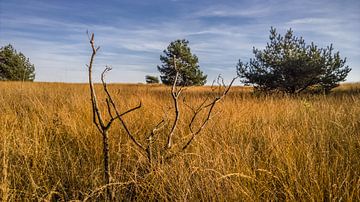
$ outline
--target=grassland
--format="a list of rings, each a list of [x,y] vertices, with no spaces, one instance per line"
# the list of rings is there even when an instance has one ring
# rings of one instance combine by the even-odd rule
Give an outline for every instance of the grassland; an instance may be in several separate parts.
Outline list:
[[[146,166],[146,160],[127,137],[119,124],[110,130],[110,152],[112,188],[117,200],[184,201],[256,201],[260,200],[317,201],[360,201],[360,84],[347,84],[341,86],[329,95],[278,96],[253,95],[248,88],[234,87],[229,94],[215,109],[216,114],[193,144],[183,153],[167,163],[159,165],[149,170]],[[0,196],[3,201],[76,200],[101,200],[103,196],[102,151],[102,143],[101,136],[92,122],[90,97],[88,86],[83,84],[0,82]],[[126,116],[125,120],[140,142],[145,142],[145,136],[161,118],[171,105],[171,99],[168,88],[161,86],[131,85],[114,85],[109,86],[122,111],[134,105],[141,99],[144,105],[141,109]],[[185,91],[188,101],[195,105],[212,92],[206,87],[198,87]],[[181,106],[182,111],[180,124],[176,132],[177,142],[187,138],[186,123],[190,117],[188,110]]]

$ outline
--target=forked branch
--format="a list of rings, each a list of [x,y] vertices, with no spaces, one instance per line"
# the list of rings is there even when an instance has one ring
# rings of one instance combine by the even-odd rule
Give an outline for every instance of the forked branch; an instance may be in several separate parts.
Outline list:
[[[110,106],[114,109],[116,116],[111,118],[109,122],[110,123],[115,120],[118,119],[126,132],[128,136],[132,141],[140,150],[144,152],[146,149],[136,140],[134,136],[129,129],[122,116],[128,113],[136,110],[140,108],[141,108],[142,105],[141,100],[138,105],[122,113],[120,113],[109,91],[108,90],[107,85],[105,81],[105,74],[111,70],[111,69],[112,68],[107,66],[104,70],[101,75],[101,79],[103,87],[104,90],[107,96],[108,107],[109,111],[111,111]]]
[[[175,79],[172,88],[171,93],[173,101],[175,112],[175,116],[169,135],[168,133],[167,145],[167,149],[170,149],[172,146],[172,138],[173,136],[179,120],[180,113],[179,108],[178,99],[183,89],[183,87],[180,87],[178,91],[177,88],[177,83],[179,75],[179,70],[177,69],[176,62],[176,57],[175,55],[173,56],[174,68],[176,72]]]
[[[92,106],[93,117],[93,121],[100,133],[102,134],[103,144],[104,175],[104,179],[105,185],[109,184],[110,182],[110,178],[109,157],[109,150],[108,131],[112,123],[112,121],[105,123],[102,115],[100,111],[98,102],[94,86],[92,79],[92,74],[93,62],[96,54],[100,47],[95,47],[94,40],[94,34],[92,34],[90,40],[91,47],[92,49],[92,53],[88,67],[88,71],[90,91]],[[106,200],[110,199],[111,195],[111,191],[110,188],[106,188],[106,193],[105,198]]]
[[[93,122],[99,131],[102,135],[103,143],[103,149],[104,171],[104,180],[106,188],[105,200],[111,200],[111,190],[109,185],[111,181],[110,176],[110,170],[109,163],[110,159],[109,154],[109,145],[108,132],[113,122],[118,119],[124,127],[128,135],[135,144],[136,145],[145,152],[145,148],[138,142],[130,132],[124,121],[122,117],[127,114],[140,108],[141,106],[141,102],[136,106],[122,113],[119,112],[111,95],[108,90],[107,85],[104,78],[106,73],[112,69],[110,67],[106,67],[104,71],[102,72],[101,77],[103,88],[107,96],[106,101],[107,111],[107,115],[103,115],[100,110],[92,77],[93,64],[96,54],[100,47],[95,47],[94,38],[94,34],[91,34],[91,37],[89,37],[90,43],[92,50],[90,61],[88,66],[88,73],[92,108]],[[105,121],[105,116],[109,116],[109,121]],[[113,114],[113,109],[115,112],[115,117]]]
[[[187,143],[182,147],[182,151],[186,149],[192,142],[195,138],[202,130],[206,125],[208,122],[212,117],[212,113],[215,106],[215,105],[227,95],[230,89],[234,82],[238,77],[233,78],[229,85],[228,84],[227,88],[223,81],[222,77],[220,77],[222,80],[223,87],[225,87],[225,88],[221,95],[213,99],[209,104],[205,105],[204,102],[200,105],[196,111],[194,111],[191,121],[189,124],[189,128],[191,133],[191,137]],[[207,114],[205,118],[202,122],[199,128],[196,130],[193,129],[193,125],[196,118],[201,111],[207,109],[205,108],[209,108]]]
[[[191,118],[188,126],[190,131],[190,139],[182,146],[180,150],[167,156],[166,159],[168,160],[174,157],[185,150],[191,145],[194,140],[205,127],[210,120],[211,120],[213,116],[212,115],[214,109],[217,103],[223,99],[228,93],[234,82],[238,77],[233,78],[229,85],[227,86],[225,85],[223,80],[221,76],[219,76],[218,79],[218,83],[220,88],[223,87],[224,89],[219,95],[212,99],[208,97],[203,100],[200,105],[196,108],[191,107],[191,105],[187,104],[184,98],[184,104],[191,110],[193,114]],[[200,126],[199,127],[195,129],[193,125],[194,125],[196,119],[203,110],[207,110],[205,118],[200,122]]]

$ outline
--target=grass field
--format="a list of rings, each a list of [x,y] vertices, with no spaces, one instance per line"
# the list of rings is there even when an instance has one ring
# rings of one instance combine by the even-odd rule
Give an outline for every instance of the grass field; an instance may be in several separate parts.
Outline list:
[[[128,138],[120,125],[115,125],[110,131],[110,156],[112,183],[112,188],[117,200],[160,201],[254,201],[262,200],[315,201],[360,201],[360,83],[340,85],[331,95],[276,96],[252,94],[250,88],[234,87],[225,99],[215,107],[215,116],[188,149],[168,163],[158,165],[151,169],[147,169],[147,161]],[[90,95],[88,85],[82,84],[0,82],[0,196],[3,201],[76,200],[101,200],[104,193],[102,163],[102,137],[92,122]],[[122,111],[134,106],[142,99],[143,108],[123,117],[140,142],[146,142],[145,136],[171,107],[170,89],[162,86],[113,84],[109,87]],[[196,87],[185,91],[184,95],[189,103],[197,106],[206,95],[213,94],[208,87]],[[188,130],[186,125],[190,117],[189,110],[182,105],[181,110],[180,124],[176,131],[175,141],[180,142],[187,138]],[[98,98],[104,98],[104,94],[99,93]],[[160,132],[159,143],[163,141]],[[169,119],[174,114],[168,113]]]

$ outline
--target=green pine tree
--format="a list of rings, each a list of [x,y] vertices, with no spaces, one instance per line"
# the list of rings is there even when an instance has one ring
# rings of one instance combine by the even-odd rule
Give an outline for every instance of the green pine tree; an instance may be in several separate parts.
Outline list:
[[[252,49],[255,57],[247,63],[243,63],[240,59],[237,67],[237,71],[242,80],[246,84],[253,84],[256,89],[268,91],[275,90],[284,91],[290,93],[298,93],[310,88],[323,91],[328,92],[339,84],[339,82],[344,81],[347,75],[352,70],[347,66],[345,66],[346,60],[341,58],[339,52],[333,53],[333,46],[331,45],[325,48],[319,48],[313,43],[307,45],[302,37],[297,37],[293,36],[293,32],[290,28],[284,36],[277,34],[275,27],[270,29],[270,41],[264,50]]]
[[[17,53],[17,52],[10,44],[8,45],[0,48],[0,80],[21,81],[33,81],[35,78],[35,69],[34,65],[30,63],[29,59],[24,56],[21,52]]]
[[[163,64],[157,67],[161,75],[160,77],[163,83],[167,85],[173,85],[175,78],[177,70],[179,73],[177,84],[182,86],[201,85],[205,85],[207,76],[202,74],[204,73],[199,69],[198,61],[198,57],[196,55],[192,54],[188,45],[190,43],[184,39],[182,40],[178,40],[171,42],[167,49],[162,52],[165,54],[160,56],[160,59]],[[176,61],[176,68],[175,70],[174,63],[174,57]]]

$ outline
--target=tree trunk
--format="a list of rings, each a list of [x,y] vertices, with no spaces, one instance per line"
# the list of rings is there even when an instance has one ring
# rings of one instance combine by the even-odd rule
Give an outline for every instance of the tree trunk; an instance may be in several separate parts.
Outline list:
[[[103,150],[104,168],[104,178],[106,189],[105,197],[107,201],[108,200],[109,200],[111,196],[111,190],[109,186],[108,186],[110,183],[110,177],[109,160],[109,147],[108,134],[106,130],[102,132],[103,138]]]

